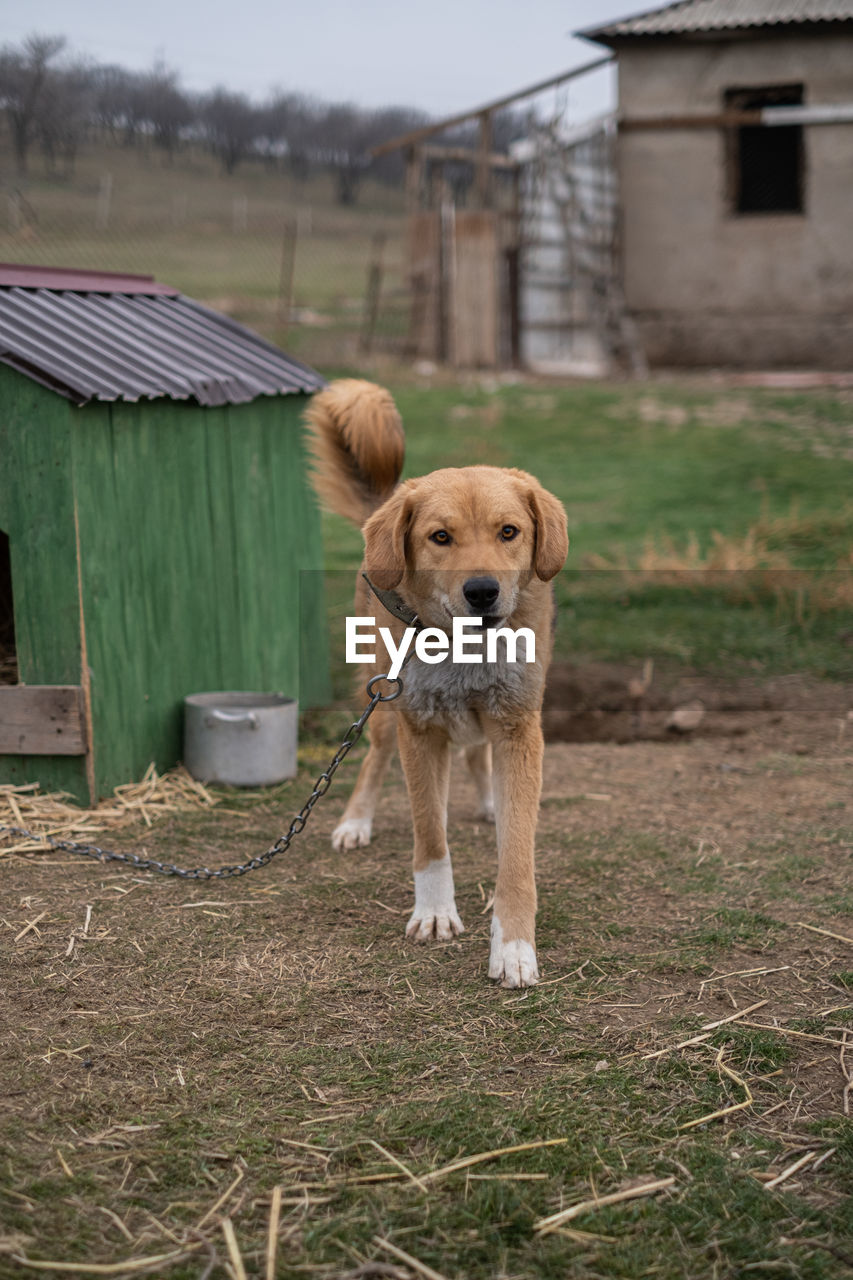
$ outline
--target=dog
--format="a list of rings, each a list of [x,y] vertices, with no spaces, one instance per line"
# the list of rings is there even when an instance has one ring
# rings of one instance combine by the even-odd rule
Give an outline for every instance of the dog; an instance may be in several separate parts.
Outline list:
[[[369,747],[346,810],[332,837],[336,851],[350,851],[369,843],[381,782],[397,745],[411,804],[414,839],[414,908],[405,933],[416,941],[447,940],[464,931],[457,909],[446,829],[451,748],[462,746],[476,787],[481,818],[496,822],[498,855],[488,974],[507,988],[529,987],[539,980],[535,942],[536,895],[534,845],[541,786],[543,747],[541,705],[553,641],[554,598],[550,582],[563,566],[568,550],[567,519],[561,503],[525,471],[483,465],[442,469],[401,483],[405,441],[400,416],[389,391],[367,381],[343,378],[313,397],[306,414],[313,486],[322,505],[361,527],[365,553],[356,588],[355,614],[385,626],[394,644],[376,648],[376,671],[389,671],[391,650],[399,651],[410,623],[429,630],[434,656],[426,644],[402,668],[402,692],[396,700],[377,704],[369,723]],[[460,617],[469,631],[494,632],[494,661],[439,662],[434,654]],[[517,632],[527,660],[511,660],[507,630]]]

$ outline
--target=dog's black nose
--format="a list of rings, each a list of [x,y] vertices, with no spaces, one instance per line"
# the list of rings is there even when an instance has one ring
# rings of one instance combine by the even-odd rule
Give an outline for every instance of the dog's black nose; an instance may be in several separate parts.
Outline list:
[[[492,577],[476,577],[468,580],[463,587],[463,593],[467,602],[476,613],[486,615],[490,613],[497,600],[500,593],[500,584]]]

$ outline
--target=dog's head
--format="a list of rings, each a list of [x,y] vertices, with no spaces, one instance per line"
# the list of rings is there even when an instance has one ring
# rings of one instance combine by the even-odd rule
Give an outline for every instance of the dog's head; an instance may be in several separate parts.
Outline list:
[[[560,571],[568,551],[566,514],[560,502],[527,473],[515,469],[476,466],[440,470],[403,484],[365,523],[365,573],[380,590],[397,589],[425,625],[447,627],[454,616],[480,616],[486,625],[499,625],[515,612],[522,592],[533,579],[548,581]]]

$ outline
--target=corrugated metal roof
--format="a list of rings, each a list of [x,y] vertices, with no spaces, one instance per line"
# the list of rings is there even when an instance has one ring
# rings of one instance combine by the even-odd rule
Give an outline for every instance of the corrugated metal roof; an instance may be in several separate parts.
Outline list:
[[[616,41],[638,37],[680,35],[746,30],[764,27],[801,26],[825,23],[853,21],[853,0],[679,0],[673,4],[599,27],[589,28],[576,33],[580,36],[606,44]]]
[[[193,399],[206,406],[247,403],[260,396],[313,392],[325,385],[321,376],[240,324],[146,278],[0,266],[0,360],[80,404],[92,400]],[[29,285],[20,284],[21,273],[29,273]]]

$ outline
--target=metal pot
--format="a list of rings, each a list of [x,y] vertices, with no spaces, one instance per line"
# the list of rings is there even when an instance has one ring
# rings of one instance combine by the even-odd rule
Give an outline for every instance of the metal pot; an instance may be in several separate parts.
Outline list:
[[[278,693],[215,692],[194,694],[185,698],[184,764],[193,777],[201,781],[240,786],[260,786],[271,785],[295,776],[297,768],[298,706],[296,701]]]

